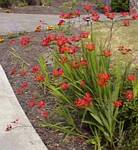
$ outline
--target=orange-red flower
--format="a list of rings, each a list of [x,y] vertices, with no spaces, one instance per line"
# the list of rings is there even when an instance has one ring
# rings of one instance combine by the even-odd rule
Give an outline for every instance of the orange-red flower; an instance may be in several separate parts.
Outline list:
[[[111,79],[110,74],[106,73],[102,73],[98,74],[98,85],[101,87],[105,87],[110,79],[110,77]]]
[[[32,73],[38,73],[40,70],[40,66],[38,65],[36,65],[32,67]]]
[[[65,91],[69,89],[70,86],[69,83],[65,82],[61,84],[60,87],[61,89]]]
[[[134,94],[132,90],[127,90],[125,93],[124,91],[124,95],[127,100],[128,98],[128,101],[132,101],[134,98]]]
[[[45,108],[46,106],[46,102],[43,100],[42,100],[38,102],[37,105],[39,108]]]
[[[83,89],[86,85],[86,81],[85,80],[81,80],[80,83],[80,85]]]
[[[123,20],[123,25],[125,26],[129,26],[130,25],[130,21],[128,19],[124,19],[126,20]]]
[[[45,77],[43,75],[39,74],[35,77],[35,81],[41,82],[45,81]]]
[[[80,99],[75,100],[75,103],[76,107],[80,108],[84,108],[90,106],[93,99],[92,95],[88,92],[87,91],[83,98],[78,98]]]
[[[80,61],[80,65],[83,66],[87,66],[88,65],[88,61],[83,59],[83,60]]]
[[[88,38],[88,37],[90,33],[88,32],[81,32],[80,37],[83,38]]]
[[[87,50],[91,52],[95,50],[95,44],[93,43],[89,43],[85,46]]]
[[[30,38],[26,36],[24,36],[20,38],[20,42],[21,46],[25,46],[29,45],[30,41]]]
[[[115,13],[113,12],[111,13],[106,13],[105,16],[110,19],[113,20],[115,17]]]
[[[104,50],[103,52],[103,56],[108,57],[112,56],[112,54],[111,50]]]
[[[35,100],[31,99],[33,100],[29,100],[27,103],[28,106],[32,108],[32,106],[33,108],[36,104]]]
[[[124,102],[120,100],[118,100],[113,103],[116,108],[119,108],[123,106]]]
[[[136,76],[133,74],[129,74],[131,75],[128,75],[127,79],[130,81],[134,81],[137,80]]]
[[[48,118],[49,112],[47,111],[41,111],[41,116],[45,118]]]
[[[73,67],[71,68],[78,69],[80,67],[80,63],[77,61],[72,61],[71,66]]]
[[[83,5],[83,7],[85,11],[90,12],[92,8],[92,5],[88,4],[84,4],[86,5]]]
[[[57,68],[59,69],[54,69],[52,73],[54,75],[52,76],[58,77],[63,75],[64,73],[63,69],[61,68]]]

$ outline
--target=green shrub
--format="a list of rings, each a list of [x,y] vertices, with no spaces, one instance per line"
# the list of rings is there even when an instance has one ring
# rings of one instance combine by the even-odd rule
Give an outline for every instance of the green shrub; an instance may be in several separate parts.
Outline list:
[[[125,11],[129,11],[129,0],[112,0],[111,3],[112,10],[118,12]]]
[[[0,7],[2,7],[6,8],[10,7],[12,3],[11,0],[0,0]]]

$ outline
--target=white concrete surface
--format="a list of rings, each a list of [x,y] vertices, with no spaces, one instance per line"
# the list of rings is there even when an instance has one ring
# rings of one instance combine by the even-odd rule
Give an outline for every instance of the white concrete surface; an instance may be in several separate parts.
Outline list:
[[[0,65],[0,150],[47,150],[46,146],[44,144],[35,130],[32,126],[30,122],[25,114],[22,109],[10,85],[2,67]],[[9,131],[5,131],[6,128],[8,124],[17,119],[19,119],[19,120],[18,124],[14,125],[15,128],[14,128]]]

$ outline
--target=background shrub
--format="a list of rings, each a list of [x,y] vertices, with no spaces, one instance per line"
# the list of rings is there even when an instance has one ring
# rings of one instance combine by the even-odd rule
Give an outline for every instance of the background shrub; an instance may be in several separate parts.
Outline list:
[[[127,11],[129,11],[129,0],[112,0],[111,3],[112,10],[116,12]]]
[[[7,8],[11,6],[12,2],[11,0],[0,0],[0,7]]]

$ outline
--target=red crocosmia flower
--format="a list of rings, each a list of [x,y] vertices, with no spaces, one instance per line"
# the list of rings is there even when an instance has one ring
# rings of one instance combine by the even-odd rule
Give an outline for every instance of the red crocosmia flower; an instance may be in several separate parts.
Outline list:
[[[121,14],[120,12],[121,16],[125,17],[129,16],[129,13],[127,12],[121,12]]]
[[[132,101],[134,98],[134,94],[132,90],[127,90],[125,93],[124,91],[124,95],[127,100],[128,98],[128,101]]]
[[[16,94],[18,95],[22,95],[23,93],[23,89],[19,87],[20,88],[16,89]]]
[[[123,26],[129,26],[130,25],[130,21],[128,19],[124,19],[126,20],[123,20]]]
[[[45,108],[46,106],[46,102],[43,100],[42,100],[38,102],[37,105],[39,108]]]
[[[93,98],[90,93],[87,92],[84,96],[83,98],[80,98],[75,101],[75,103],[76,107],[80,108],[84,108],[90,106],[93,99]]]
[[[79,47],[75,46],[71,46],[69,49],[68,53],[71,54],[75,54],[79,49]]]
[[[123,106],[124,102],[120,100],[118,100],[113,103],[116,108],[119,108]]]
[[[32,67],[32,73],[38,73],[40,70],[40,66],[38,65],[36,65]]]
[[[83,38],[88,38],[88,37],[90,33],[88,32],[81,32],[80,37]]]
[[[58,77],[63,75],[64,73],[63,69],[61,68],[57,68],[59,69],[54,69],[52,73],[54,75],[52,76]]]
[[[113,12],[111,13],[107,13],[105,14],[107,18],[108,18],[112,20],[115,18],[115,13]]]
[[[133,74],[129,74],[131,75],[128,75],[127,79],[130,81],[134,81],[137,80],[136,76]]]
[[[56,34],[49,34],[47,37],[48,40],[51,41],[55,41],[56,39]]]
[[[103,56],[108,57],[112,56],[112,54],[111,50],[104,50],[103,52]]]
[[[105,5],[103,8],[104,12],[107,13],[111,12],[112,9],[111,8],[109,5]]]
[[[95,50],[95,44],[93,43],[89,43],[85,46],[87,50],[91,52]]]
[[[81,40],[80,36],[73,36],[69,39],[74,42],[79,42]]]
[[[84,4],[86,5],[83,5],[84,10],[87,10],[85,11],[90,12],[92,8],[92,5],[88,4]]]
[[[80,83],[80,85],[83,89],[86,85],[86,81],[85,80],[81,80]]]
[[[79,62],[75,61],[72,61],[71,65],[73,67],[71,68],[78,69],[80,66]]]
[[[100,73],[98,76],[99,79],[102,79],[106,81],[110,80],[110,74],[106,73]]]
[[[16,44],[16,40],[10,40],[9,43],[11,46],[15,45]]]
[[[27,76],[28,72],[27,70],[23,69],[19,71],[19,75],[23,77],[26,76]]]
[[[39,74],[35,77],[35,81],[41,82],[45,81],[45,77],[43,75]]]
[[[110,75],[107,73],[101,73],[99,74],[98,75],[98,85],[102,87],[106,86],[108,81],[110,80]]]
[[[60,26],[64,25],[65,21],[66,20],[59,20],[58,26]]]
[[[23,82],[20,86],[21,88],[25,90],[25,88],[26,90],[29,86],[28,82]]]
[[[26,36],[22,37],[21,36],[20,42],[21,46],[25,46],[29,45],[30,41],[30,38]]]
[[[62,54],[67,53],[65,52],[69,52],[70,48],[68,45],[63,45],[63,46],[59,48],[59,52]]]
[[[45,118],[48,118],[49,112],[47,111],[41,111],[41,116]]]
[[[49,45],[51,41],[50,42],[49,38],[46,37],[45,39],[44,37],[41,43],[42,46],[49,46]]]
[[[132,17],[134,20],[138,20],[138,13],[136,13],[132,15]]]
[[[35,106],[36,104],[35,100],[29,100],[27,103],[27,105],[31,108]]]
[[[76,17],[80,17],[81,13],[80,10],[76,10],[75,9],[74,14]]]
[[[87,66],[88,65],[88,61],[86,60],[81,60],[80,63],[81,66]]]
[[[63,46],[63,45],[68,43],[68,38],[62,35],[60,36],[58,36],[56,40],[57,41],[57,45],[60,47]]]
[[[60,87],[61,89],[65,91],[69,89],[70,86],[69,83],[65,82],[61,84]]]
[[[100,15],[96,12],[92,12],[92,20],[95,21],[99,21],[100,17]]]
[[[63,55],[61,55],[60,58],[60,62],[63,64],[67,62],[68,60],[67,56]]]
[[[11,75],[16,75],[17,71],[15,66],[14,68],[11,69],[9,73]]]

